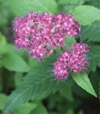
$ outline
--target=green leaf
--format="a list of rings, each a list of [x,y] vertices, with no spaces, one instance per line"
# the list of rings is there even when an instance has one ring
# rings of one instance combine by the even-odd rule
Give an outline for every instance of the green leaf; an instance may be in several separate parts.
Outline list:
[[[75,7],[83,4],[87,1],[89,0],[57,0],[58,5],[59,9],[59,12],[66,12],[66,13],[70,10]]]
[[[66,4],[71,5],[71,4],[74,5],[80,5],[86,2],[87,1],[89,0],[58,0],[58,4],[64,4],[68,5]]]
[[[72,88],[73,93],[79,97],[83,99],[88,98],[86,97],[90,97],[90,94],[82,89],[81,87],[80,89],[80,85],[79,87],[76,83]],[[91,81],[92,85],[93,87],[93,83]],[[94,87],[94,89],[95,89],[95,88]]]
[[[98,65],[99,68],[100,66],[100,52],[99,54],[100,50],[100,46],[91,46],[90,49],[89,56],[88,54],[88,59],[90,66],[90,70],[95,71]]]
[[[16,87],[20,85],[21,84],[22,76],[23,78],[23,73],[21,72],[16,72],[14,76],[14,82]]]
[[[100,29],[99,31],[100,26],[100,22],[98,21],[95,22],[89,26],[84,26],[82,29],[81,36],[82,34],[82,40],[86,40],[90,42],[100,42]]]
[[[3,64],[2,63],[2,59],[1,61],[2,57],[1,55],[0,58],[0,68],[2,68]]]
[[[48,114],[48,113],[46,109],[43,105],[42,103],[38,103],[38,106],[29,114],[41,114],[42,111],[42,114]]]
[[[4,114],[8,114],[16,108],[23,104],[24,103],[28,102],[31,98],[32,99],[38,98],[45,94],[46,95],[47,95],[52,92],[56,92],[56,91],[61,89],[65,83],[61,82],[58,82],[58,80],[54,80],[54,79],[53,75],[52,77],[50,71],[47,70],[51,70],[53,68],[52,64],[55,60],[55,57],[52,56],[48,58],[42,62],[35,68],[29,73],[28,73],[22,82],[20,86],[18,86],[18,88],[10,95],[8,99],[4,110]],[[67,80],[67,84],[69,81],[70,80]]]
[[[58,3],[61,4],[76,4],[80,1],[78,0],[58,0]],[[82,1],[84,0],[80,0]]]
[[[63,91],[60,91],[61,95],[67,99],[68,100],[73,101],[73,97],[72,92],[70,87],[66,84],[66,86],[63,86],[65,87],[61,90]]]
[[[6,39],[1,33],[0,31],[0,47],[4,46],[6,43]]]
[[[31,113],[31,111],[37,107],[37,104],[26,103],[26,104],[21,105],[21,106],[12,112],[15,114],[27,114]]]
[[[7,96],[4,94],[0,93],[0,110],[3,110],[5,103],[7,99]]]
[[[29,71],[29,67],[25,61],[18,55],[14,53],[8,53],[4,55],[3,59],[3,63],[4,67],[11,71],[25,72],[28,72]]]
[[[30,57],[29,62],[30,69],[32,69],[38,65],[38,61],[35,59],[31,58]]]
[[[74,80],[78,85],[89,93],[96,97],[97,97],[97,96],[94,90],[88,77],[86,73],[84,72],[80,72],[82,73],[76,73],[72,75],[72,76]]]
[[[58,11],[58,9],[57,4],[55,0],[49,0],[51,1],[47,0],[34,0],[28,1],[30,0],[24,0],[24,2],[30,10],[37,12],[41,12],[39,13],[44,12],[49,12],[53,14],[57,13]]]
[[[24,60],[28,61],[30,57],[29,58],[29,54],[28,51],[22,49],[18,49],[17,51],[16,49],[16,54],[17,54],[23,58]]]
[[[73,109],[69,109],[66,113],[67,114],[74,114],[74,113]]]
[[[90,0],[89,3],[91,5],[96,7],[100,9],[100,0]]]
[[[3,55],[6,53],[13,52],[15,49],[13,45],[11,44],[7,44],[0,47],[0,54]]]
[[[10,0],[9,0],[10,6],[11,4],[12,9],[15,14],[15,15],[20,16],[25,15],[25,14],[33,11],[34,12],[42,13],[45,12],[49,12],[53,14],[57,13],[58,11],[58,9],[57,4],[55,0],[49,0],[51,1],[47,0],[12,0],[14,1]]]
[[[9,6],[8,1],[9,0],[6,1],[0,0],[0,31],[3,31],[3,33],[8,26],[8,24],[12,16],[12,13]]]
[[[99,83],[100,85],[100,75],[99,71],[96,70],[95,72],[91,72],[89,73],[90,79],[91,82],[93,87],[95,90],[95,91],[99,97],[99,89],[98,84],[100,87]]]
[[[22,1],[24,0],[15,0],[11,1],[13,0],[8,0],[9,3],[13,13],[17,16],[22,16],[29,12],[30,12],[27,7],[27,5]]]
[[[86,5],[82,6],[78,6],[69,11],[69,13],[71,13],[76,19],[80,24],[85,25],[89,25],[93,23],[94,21],[99,20],[100,20],[100,10],[97,8],[92,6]]]

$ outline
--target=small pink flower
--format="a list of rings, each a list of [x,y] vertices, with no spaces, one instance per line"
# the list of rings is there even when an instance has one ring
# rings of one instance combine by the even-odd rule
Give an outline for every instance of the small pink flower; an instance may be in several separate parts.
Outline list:
[[[27,38],[23,37],[24,38],[19,38],[15,40],[16,47],[18,48],[27,49],[29,46],[29,40]]]
[[[54,15],[53,20],[53,22],[56,28],[56,30],[59,30],[59,28],[61,32],[65,34],[63,35],[75,36],[79,34],[81,30],[81,27],[71,14],[70,14],[61,13]]]
[[[89,51],[89,46],[85,44],[81,43],[77,43],[72,46],[72,49],[75,53],[75,51],[78,53],[85,53]]]
[[[61,63],[58,59],[58,61],[54,63],[54,74],[57,79],[62,79],[60,80],[64,79],[67,79],[68,75],[69,75],[66,69],[66,63]]]

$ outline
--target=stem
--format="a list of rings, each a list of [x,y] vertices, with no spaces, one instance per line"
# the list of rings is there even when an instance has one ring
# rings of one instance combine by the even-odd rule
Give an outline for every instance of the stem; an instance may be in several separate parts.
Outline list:
[[[64,51],[63,47],[61,47],[62,53]]]
[[[81,35],[77,35],[79,36],[75,38],[76,42],[78,43],[82,42],[82,40]]]
[[[80,34],[79,35],[80,43],[82,40],[82,38]]]

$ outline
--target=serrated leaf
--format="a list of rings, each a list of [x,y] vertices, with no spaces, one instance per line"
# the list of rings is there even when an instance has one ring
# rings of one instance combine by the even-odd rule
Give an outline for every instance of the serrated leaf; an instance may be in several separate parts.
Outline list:
[[[83,6],[78,6],[69,11],[69,14],[70,12],[81,25],[89,25],[95,21],[98,20],[100,20],[100,10],[97,8],[93,6],[85,5]]]
[[[4,114],[8,114],[16,108],[20,106],[21,104],[25,103],[31,99],[33,99],[41,97],[41,95],[45,94],[46,95],[47,95],[52,92],[56,92],[56,91],[61,89],[65,83],[61,82],[57,83],[59,82],[56,80],[54,80],[54,77],[50,75],[50,71],[47,71],[53,68],[52,64],[55,60],[54,57],[50,56],[52,57],[50,57],[42,62],[35,68],[31,72],[27,74],[24,80],[25,81],[22,81],[21,85],[10,95],[8,99],[4,110]],[[69,81],[70,80],[67,80],[67,84]]]
[[[89,65],[90,63],[90,69],[93,71],[95,71],[98,65],[99,68],[100,66],[100,52],[99,54],[100,50],[100,46],[91,46],[90,49],[90,51],[88,55]]]
[[[5,103],[7,99],[7,96],[4,94],[0,93],[0,110],[3,110]]]
[[[30,114],[32,110],[36,108],[37,106],[37,104],[27,103],[24,104],[12,112],[15,114]]]
[[[89,42],[99,42],[100,40],[100,29],[99,31],[100,27],[100,22],[98,21],[96,22],[95,22],[89,26],[84,26],[82,29],[81,36],[82,34],[82,40],[87,40]]]
[[[76,73],[72,75],[72,76],[74,80],[78,85],[89,93],[96,97],[97,97],[97,96],[94,90],[88,77],[86,73],[84,72],[80,72],[82,73]]]
[[[68,11],[75,7],[83,4],[87,1],[89,0],[57,0],[58,5],[59,9],[59,12],[64,12],[68,13]]]
[[[25,61],[18,55],[14,53],[6,53],[3,58],[2,61],[3,59],[3,63],[4,67],[11,71],[25,72],[28,72],[29,71],[29,67]]]
[[[58,9],[57,4],[55,0],[49,0],[51,1],[47,0],[12,0],[14,1],[10,0],[9,0],[10,6],[11,4],[12,9],[15,14],[15,15],[20,16],[25,15],[25,14],[33,11],[34,12],[42,13],[45,12],[49,12],[53,14],[57,13],[58,11]]]

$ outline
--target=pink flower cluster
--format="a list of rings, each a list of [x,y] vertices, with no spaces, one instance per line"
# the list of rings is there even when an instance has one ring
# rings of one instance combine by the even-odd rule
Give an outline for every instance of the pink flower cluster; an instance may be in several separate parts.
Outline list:
[[[80,25],[78,23],[74,18],[72,15],[63,13],[57,14],[53,16],[49,13],[37,14],[39,13],[32,12],[23,17],[19,17],[14,20],[13,22],[13,26],[15,38],[15,44],[17,48],[21,48],[27,50],[32,58],[37,58],[38,60],[42,60],[45,55],[47,56],[51,55],[56,47],[60,47],[64,46],[65,42],[65,35],[71,36],[75,36],[79,34],[81,29]]]
[[[54,69],[53,71],[57,79],[67,79],[69,75],[69,74],[71,71],[76,72],[77,72],[77,73],[82,71],[86,69],[88,65],[87,58],[86,59],[86,54],[89,50],[89,47],[85,44],[81,43],[77,43],[72,45],[72,49],[71,51],[67,50],[59,56],[57,62],[54,63]]]
[[[79,34],[81,30],[81,26],[79,24],[74,18],[71,14],[60,13],[53,16],[49,13],[37,14],[39,13],[32,12],[22,17],[16,18],[13,22],[13,26],[15,38],[15,44],[17,48],[21,48],[27,50],[32,58],[37,58],[38,60],[42,60],[45,55],[48,56],[52,54],[55,48],[65,46],[65,41],[66,35],[70,37],[73,36],[75,36]],[[54,71],[53,69],[54,74],[57,79],[67,79],[71,71],[76,72],[80,72],[86,69],[88,65],[86,54],[89,50],[89,47],[85,44],[81,43],[77,43],[72,45],[72,49],[70,50],[65,50],[58,58],[57,62],[54,63]]]

